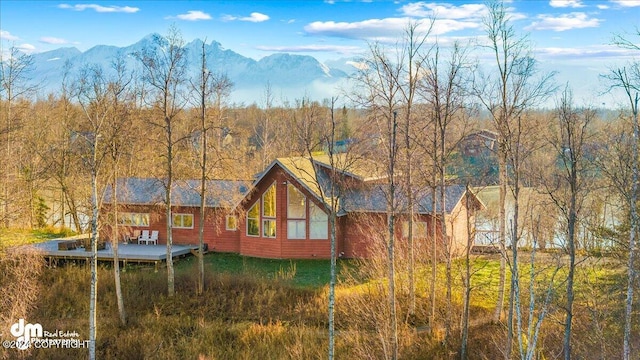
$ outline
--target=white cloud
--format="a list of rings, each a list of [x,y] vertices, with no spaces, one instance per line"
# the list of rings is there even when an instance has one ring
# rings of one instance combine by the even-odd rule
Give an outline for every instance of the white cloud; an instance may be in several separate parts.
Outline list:
[[[582,3],[582,0],[550,0],[549,3],[550,6],[556,8],[578,8],[586,6]]]
[[[611,0],[611,2],[623,7],[640,7],[640,0]]]
[[[112,13],[116,12],[131,13],[137,13],[140,9],[136,7],[124,6],[103,6],[95,4],[77,4],[73,5],[65,4],[60,4],[57,8],[65,9],[69,9],[77,11],[83,11],[87,9],[91,9],[97,12],[102,13]]]
[[[191,10],[184,14],[180,14],[175,17],[178,19],[188,21],[210,20],[212,17],[207,13],[197,10]]]
[[[443,4],[419,2],[404,5],[400,9],[404,15],[412,17],[428,17],[442,19],[458,19],[479,18],[486,14],[487,14],[487,7],[483,4],[465,4],[458,6],[447,4]]]
[[[358,22],[340,22],[328,21],[324,22],[318,21],[307,24],[304,28],[305,32],[310,35],[327,36],[354,39],[375,40],[385,42],[395,42],[403,33],[406,29],[407,24],[411,20],[408,18],[386,18],[384,19],[371,19]],[[454,31],[480,27],[481,23],[477,21],[460,21],[452,19],[435,20],[431,32],[432,35],[439,35]],[[428,32],[432,22],[426,21],[419,24],[415,31],[418,33],[426,33]]]
[[[368,68],[367,64],[363,62],[349,61],[347,61],[346,64],[350,65],[359,70],[364,70]]]
[[[19,37],[16,36],[11,34],[10,32],[4,30],[0,30],[0,39],[2,39],[10,41],[15,41],[19,40]]]
[[[600,19],[593,18],[589,18],[587,14],[579,12],[574,12],[576,13],[564,14],[556,17],[549,15],[542,14],[538,16],[539,21],[532,22],[532,24],[525,28],[525,30],[542,30],[563,31],[582,28],[598,27],[601,21]]]
[[[23,52],[27,54],[30,54],[36,51],[36,47],[33,45],[26,43],[18,45],[16,47],[18,50]]]
[[[607,5],[601,4],[599,4],[598,3],[597,8],[601,10],[605,10],[611,8]]]
[[[356,22],[350,22],[318,21],[307,24],[303,29],[310,35],[331,36],[343,38],[360,39],[377,39],[381,37],[392,36],[396,36],[402,32],[407,23],[407,19],[401,18],[389,18],[385,19],[373,19]]]
[[[222,17],[223,21],[242,21],[258,23],[259,22],[263,22],[269,20],[270,18],[269,16],[261,13],[256,12],[252,12],[249,17],[239,17],[230,15],[226,15]]]
[[[257,49],[265,51],[286,52],[294,53],[299,52],[326,52],[349,53],[354,53],[361,52],[362,48],[355,46],[327,45],[310,44],[312,45],[286,46],[256,46]]]
[[[50,44],[58,45],[63,44],[68,44],[69,42],[67,40],[59,38],[51,37],[41,37],[39,40],[40,42]]]
[[[574,48],[564,47],[560,48],[556,47],[538,48],[535,50],[536,54],[542,57],[553,58],[564,58],[573,60],[604,59],[631,57],[635,55],[634,51],[628,49],[624,49],[611,45],[599,45],[597,46],[593,46],[581,48]]]

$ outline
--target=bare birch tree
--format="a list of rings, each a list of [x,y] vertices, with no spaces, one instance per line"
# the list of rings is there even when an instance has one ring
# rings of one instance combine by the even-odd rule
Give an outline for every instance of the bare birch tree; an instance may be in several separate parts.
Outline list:
[[[576,247],[582,206],[588,190],[587,185],[590,181],[588,173],[589,169],[585,153],[588,140],[591,135],[591,126],[595,117],[595,111],[588,108],[576,109],[573,104],[572,92],[566,87],[557,106],[556,114],[557,124],[555,137],[552,145],[560,161],[559,171],[555,175],[555,181],[547,182],[548,192],[566,222],[566,246],[569,257],[569,268],[566,285],[567,302],[565,306],[564,357],[567,360],[571,359],[571,338],[573,317],[574,287],[576,260]]]
[[[108,89],[108,94],[111,110],[108,120],[108,127],[105,134],[111,166],[111,195],[113,211],[112,236],[112,241],[114,281],[119,317],[122,325],[126,325],[127,320],[121,283],[119,251],[119,240],[120,236],[118,225],[118,181],[120,170],[120,161],[128,154],[126,145],[130,140],[133,133],[130,112],[130,105],[131,99],[129,86],[133,79],[133,75],[127,71],[124,57],[120,56],[112,61],[112,68],[115,73],[115,77],[109,80]]]
[[[0,51],[0,100],[3,106],[0,115],[4,121],[0,130],[0,138],[4,143],[4,165],[2,189],[3,188],[1,209],[0,214],[0,220],[4,227],[9,227],[11,222],[11,208],[13,201],[11,195],[11,178],[16,176],[19,167],[8,162],[15,158],[12,154],[15,147],[15,140],[11,137],[21,126],[22,121],[16,108],[18,105],[18,100],[32,94],[36,87],[29,84],[31,73],[34,69],[34,62],[32,56],[21,52],[17,47],[11,46],[7,54]]]
[[[90,169],[91,177],[91,258],[91,279],[89,317],[89,358],[93,360],[96,356],[97,324],[97,283],[98,279],[97,268],[97,251],[99,239],[99,209],[98,184],[101,166],[106,155],[105,151],[100,151],[100,140],[103,136],[110,112],[108,83],[102,69],[97,66],[85,66],[80,70],[80,74],[76,84],[76,96],[85,117],[88,131],[81,132],[82,136],[86,142],[84,147],[88,150],[83,157],[86,166]]]
[[[398,195],[399,186],[398,161],[399,146],[398,139],[398,114],[403,105],[398,80],[402,73],[402,63],[399,59],[391,60],[381,44],[370,44],[370,51],[369,58],[365,60],[366,68],[359,72],[355,79],[362,91],[353,98],[357,104],[367,109],[371,120],[375,125],[380,137],[380,146],[384,151],[384,156],[381,160],[381,164],[387,177],[385,196],[386,200],[387,232],[386,242],[387,262],[387,291],[389,310],[389,326],[391,330],[390,338],[386,340],[389,345],[387,356],[392,359],[398,359],[398,325],[395,280],[395,228],[397,216],[400,206]]]
[[[443,60],[440,54],[440,46],[436,44],[429,59],[425,59],[426,71],[421,89],[422,95],[426,102],[427,111],[432,120],[430,124],[433,128],[431,143],[433,147],[428,152],[432,153],[433,160],[432,197],[433,216],[434,222],[432,232],[434,236],[432,244],[431,306],[432,328],[435,323],[435,293],[436,281],[437,243],[435,234],[439,232],[443,240],[446,269],[446,296],[445,341],[450,341],[452,317],[452,247],[453,239],[448,237],[446,214],[447,205],[446,201],[447,171],[452,153],[457,149],[457,145],[465,134],[470,112],[465,99],[466,87],[469,65],[466,52],[460,44],[456,43],[452,47],[449,59]]]
[[[204,291],[204,227],[206,215],[207,183],[210,177],[211,166],[219,163],[222,149],[222,131],[223,105],[233,85],[228,77],[223,74],[212,74],[207,68],[207,58],[205,50],[205,44],[203,41],[201,57],[201,72],[198,84],[191,84],[198,96],[199,117],[200,123],[199,131],[200,141],[199,147],[200,187],[200,217],[198,233],[199,242],[198,255],[198,267],[199,271],[197,291],[197,295],[202,295]],[[215,139],[213,147],[215,157],[212,164],[209,159],[210,146],[209,139],[211,130],[219,130],[213,132]],[[214,120],[212,125],[207,110],[212,106]]]
[[[175,296],[175,277],[172,254],[173,233],[172,214],[172,190],[174,178],[174,159],[177,150],[175,146],[185,139],[176,132],[177,125],[176,118],[185,106],[185,102],[182,94],[186,80],[187,57],[183,39],[178,29],[172,26],[169,30],[167,38],[155,35],[153,39],[153,47],[146,48],[135,55],[142,65],[143,77],[146,84],[150,87],[146,93],[148,102],[153,108],[159,118],[151,120],[151,124],[162,132],[164,150],[165,180],[163,184],[165,191],[165,208],[167,237],[166,242],[166,253],[168,296]]]
[[[517,242],[518,226],[517,222],[518,210],[518,198],[520,186],[517,173],[521,162],[522,148],[519,144],[522,127],[523,114],[551,95],[554,90],[552,82],[553,73],[539,75],[529,42],[526,37],[516,34],[509,15],[502,1],[493,1],[488,4],[488,15],[482,20],[490,43],[487,47],[494,59],[496,68],[490,75],[475,83],[475,91],[481,104],[488,110],[495,125],[498,135],[499,182],[500,186],[499,215],[499,238],[501,254],[501,261],[498,297],[493,320],[498,322],[503,312],[507,263],[506,236],[509,232],[512,236],[511,246],[513,259],[511,259],[512,279],[512,300],[514,287],[517,286],[517,262]],[[508,184],[511,184],[514,200],[514,222],[507,232],[506,211],[506,196]],[[507,351],[505,351],[505,359],[510,358],[513,333],[513,301],[510,301],[508,327]],[[516,174],[516,179],[508,173]]]
[[[616,175],[610,177],[627,202],[629,208],[630,220],[628,259],[627,292],[625,306],[625,318],[623,348],[623,359],[627,360],[631,358],[632,349],[631,334],[633,315],[634,289],[638,276],[636,266],[638,247],[637,237],[640,226],[640,221],[637,208],[638,200],[639,178],[640,180],[638,141],[640,137],[640,126],[638,118],[640,93],[640,62],[636,61],[625,67],[613,69],[606,76],[613,88],[618,88],[622,90],[629,105],[629,113],[632,125],[630,141],[631,153],[631,163],[625,165],[630,167],[630,184],[618,181],[620,177]],[[624,37],[618,36],[614,41],[621,47],[640,51],[640,46]]]
[[[406,216],[408,220],[407,233],[409,256],[408,268],[409,280],[409,316],[414,316],[416,304],[415,285],[414,223],[415,199],[413,180],[414,154],[416,150],[415,141],[420,135],[415,134],[416,112],[413,105],[418,101],[420,83],[425,72],[429,49],[424,49],[426,41],[431,29],[421,30],[421,23],[414,22],[407,25],[403,39],[397,50],[400,54],[398,60],[402,67],[398,82],[398,88],[403,100],[402,125],[402,134],[404,138],[403,162],[404,189],[406,196]]]
[[[296,135],[303,146],[303,156],[308,158],[311,163],[312,173],[307,174],[311,179],[315,190],[328,205],[329,214],[330,258],[330,276],[328,300],[328,334],[329,338],[328,353],[328,359],[335,359],[335,293],[337,278],[337,215],[340,208],[341,198],[346,190],[345,185],[340,182],[340,174],[347,172],[358,159],[348,150],[342,154],[338,154],[335,147],[338,133],[339,123],[335,115],[335,109],[338,98],[333,96],[329,101],[328,112],[317,104],[303,100],[298,109],[300,114],[294,118]],[[326,145],[326,157],[322,157],[328,168],[325,172],[329,177],[331,185],[326,186],[321,171],[316,164],[316,151]],[[307,167],[299,166],[298,171],[310,171]]]

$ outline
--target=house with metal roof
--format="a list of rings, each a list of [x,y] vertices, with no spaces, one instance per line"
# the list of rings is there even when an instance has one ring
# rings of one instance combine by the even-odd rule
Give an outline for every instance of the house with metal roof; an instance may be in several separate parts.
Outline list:
[[[271,258],[331,258],[329,218],[332,204],[336,204],[336,238],[337,252],[342,258],[367,258],[386,236],[387,180],[384,171],[378,170],[376,163],[362,159],[349,159],[344,153],[332,158],[326,156],[277,158],[249,184],[237,181],[217,180],[208,183],[207,214],[204,220],[199,219],[199,181],[176,181],[173,190],[173,202],[172,215],[174,244],[198,244],[198,222],[205,221],[205,242],[211,251],[233,252],[248,256]],[[432,189],[416,195],[414,203],[414,237],[420,241],[431,241],[435,239],[441,244],[449,244],[453,252],[460,252],[468,242],[467,224],[482,203],[462,185],[452,185],[443,189],[445,197],[444,221],[447,227],[447,238],[443,239],[438,221],[443,221],[439,200],[435,202],[435,212]],[[125,233],[147,229],[160,231],[159,244],[166,242],[166,218],[163,205],[165,186],[158,179],[121,179],[116,197],[120,211],[119,222]],[[397,192],[397,236],[400,241],[405,238],[408,221],[405,195]],[[112,204],[112,196],[109,190],[105,197],[105,203]],[[440,189],[436,189],[435,196],[440,199]]]

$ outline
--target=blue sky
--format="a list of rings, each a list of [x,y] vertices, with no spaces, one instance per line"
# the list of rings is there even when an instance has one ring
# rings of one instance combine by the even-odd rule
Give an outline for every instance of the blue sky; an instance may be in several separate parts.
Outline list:
[[[13,45],[32,53],[72,46],[84,51],[96,45],[127,46],[154,32],[164,34],[172,23],[179,27],[186,42],[196,38],[219,41],[224,47],[257,60],[276,51],[311,55],[322,61],[361,54],[367,47],[367,41],[392,41],[399,36],[409,20],[437,19],[431,33],[443,45],[455,39],[465,41],[483,39],[482,16],[486,10],[481,1],[450,1],[442,2],[420,1],[331,0],[321,1],[93,1],[28,1],[4,0],[0,3],[0,36],[4,48]],[[631,60],[633,53],[610,45],[614,33],[622,34],[635,32],[640,26],[640,0],[541,0],[537,1],[506,1],[516,31],[521,34],[528,34],[535,50],[536,58],[548,67],[556,66],[562,75],[560,80],[568,79],[585,89],[593,85],[584,84],[585,72],[602,73],[609,66]]]

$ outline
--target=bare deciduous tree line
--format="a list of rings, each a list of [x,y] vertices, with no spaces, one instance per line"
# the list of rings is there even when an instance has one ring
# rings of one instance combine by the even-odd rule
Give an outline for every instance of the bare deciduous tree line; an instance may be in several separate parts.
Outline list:
[[[183,44],[179,31],[172,27],[167,37],[154,39],[154,45],[135,55],[140,63],[139,74],[123,67],[122,59],[114,59],[111,72],[89,65],[76,69],[70,66],[58,93],[33,101],[29,78],[30,58],[13,50],[2,62],[2,119],[0,139],[4,153],[0,219],[4,227],[71,226],[80,231],[91,230],[93,254],[90,329],[91,340],[90,357],[94,359],[96,332],[96,248],[100,223],[98,211],[107,184],[116,191],[116,178],[131,176],[164,178],[166,217],[171,219],[172,184],[175,179],[200,178],[202,195],[206,194],[206,181],[215,178],[249,179],[274,157],[300,155],[312,158],[321,151],[328,155],[332,173],[348,170],[360,156],[374,159],[386,177],[386,215],[378,222],[377,250],[362,266],[353,281],[365,278],[385,279],[368,284],[367,293],[336,300],[335,219],[339,210],[340,189],[332,187],[327,195],[317,176],[318,191],[331,201],[330,214],[332,253],[329,304],[329,358],[334,358],[335,316],[343,305],[363,318],[360,325],[378,336],[348,340],[362,355],[396,359],[408,351],[405,337],[421,325],[442,341],[445,353],[456,352],[464,359],[469,355],[468,335],[473,322],[469,314],[469,300],[477,290],[472,279],[482,266],[471,254],[471,240],[462,252],[452,247],[454,234],[447,223],[445,187],[455,183],[468,187],[484,183],[481,179],[452,176],[460,164],[459,145],[469,134],[490,125],[497,135],[498,207],[500,266],[493,322],[502,325],[505,334],[497,341],[504,358],[536,359],[540,329],[553,306],[563,309],[563,358],[572,358],[575,272],[580,260],[578,253],[585,228],[604,231],[625,250],[628,270],[622,357],[629,360],[632,353],[632,332],[637,271],[638,122],[639,63],[603,74],[612,88],[621,88],[628,101],[614,121],[603,121],[595,108],[575,105],[569,86],[558,96],[552,74],[539,74],[530,42],[514,31],[502,3],[493,2],[484,23],[493,65],[480,66],[472,57],[471,45],[458,43],[449,48],[430,41],[431,24],[409,23],[395,46],[372,42],[362,68],[352,79],[356,90],[341,95],[351,103],[339,111],[336,98],[322,103],[304,99],[275,106],[269,84],[265,85],[264,105],[234,106],[228,103],[233,84],[222,74],[209,74],[206,69],[207,55],[203,51],[200,74],[187,74]],[[588,195],[597,190],[623,202],[625,226],[596,225],[587,221],[600,195]],[[539,243],[551,243],[554,233],[562,232],[562,246],[568,257],[556,256],[546,262],[549,272],[539,272],[536,257]],[[464,310],[458,314],[454,302],[456,256],[464,255]],[[418,227],[414,211],[425,194],[430,194],[433,221],[426,230]],[[522,189],[530,188],[550,200],[546,208],[535,208]],[[339,158],[334,147],[337,139],[355,138],[360,141]],[[546,230],[540,221],[545,212],[557,214],[558,231]],[[204,283],[202,232],[200,228],[199,281],[197,292],[202,295]],[[173,262],[167,261],[168,295],[175,295]],[[536,107],[549,98],[557,98],[555,111],[541,112]],[[533,239],[529,260],[521,254],[523,239]],[[640,51],[633,40],[617,36],[618,45]],[[171,221],[167,222],[167,257],[171,259]],[[126,314],[120,293],[118,305],[122,323],[126,325]],[[422,229],[429,233],[429,247],[417,239]],[[473,238],[472,214],[468,214],[467,236]],[[564,286],[561,306],[554,299],[560,286]],[[117,254],[114,263],[115,281],[120,282]]]

